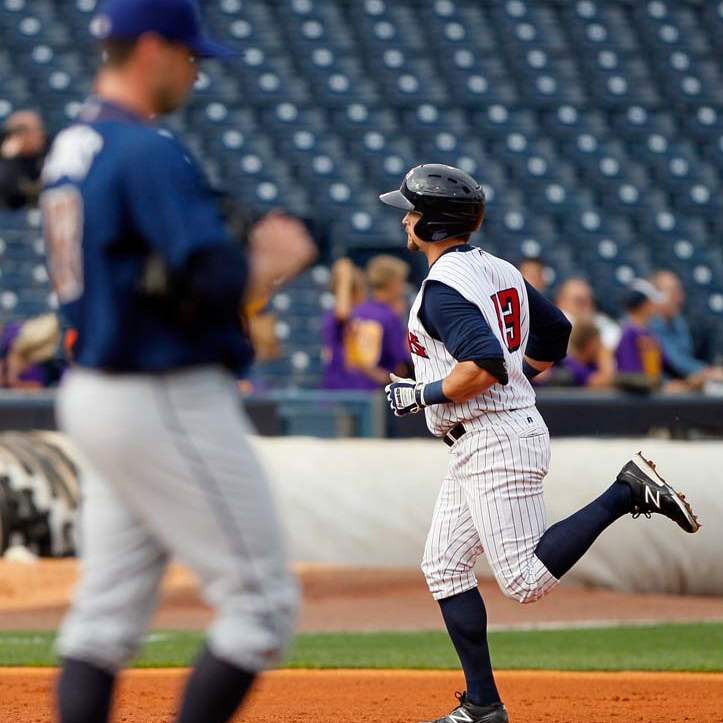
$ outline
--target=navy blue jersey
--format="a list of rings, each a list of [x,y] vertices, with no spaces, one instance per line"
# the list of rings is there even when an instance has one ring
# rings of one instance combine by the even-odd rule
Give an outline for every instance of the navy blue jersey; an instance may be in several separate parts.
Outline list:
[[[81,366],[119,372],[157,372],[204,364],[221,364],[240,374],[252,360],[251,345],[240,324],[239,312],[247,276],[243,254],[232,246],[222,220],[218,199],[188,151],[179,142],[127,110],[105,102],[91,101],[85,108],[79,123],[59,133],[42,172],[45,188],[41,201],[50,274],[65,316],[78,333],[74,359]]]

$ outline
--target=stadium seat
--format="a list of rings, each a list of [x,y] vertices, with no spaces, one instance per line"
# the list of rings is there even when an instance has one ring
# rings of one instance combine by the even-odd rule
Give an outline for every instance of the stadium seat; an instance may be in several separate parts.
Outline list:
[[[584,271],[613,315],[619,311],[619,293],[628,279],[662,265],[676,269],[685,280],[691,309],[719,319],[723,340],[723,210],[720,191],[723,186],[723,2],[682,0],[496,0],[355,0],[210,0],[201,4],[211,32],[240,50],[231,63],[204,60],[189,108],[165,120],[163,125],[186,142],[221,187],[256,212],[283,207],[316,223],[332,257],[350,253],[362,258],[381,250],[400,249],[399,217],[381,210],[376,195],[399,185],[408,168],[420,162],[442,162],[462,167],[480,180],[488,197],[487,216],[478,244],[514,259],[542,254],[556,278]],[[38,107],[52,134],[73,121],[90,87],[96,60],[93,39],[87,31],[97,0],[0,0],[0,122],[20,107]],[[0,321],[48,308],[51,292],[37,265],[42,253],[37,214],[0,212]],[[258,374],[271,385],[317,383],[320,356],[307,339],[315,336],[328,293],[306,274],[290,292],[291,307],[276,309],[280,324],[289,326],[284,349],[290,358],[262,366]]]

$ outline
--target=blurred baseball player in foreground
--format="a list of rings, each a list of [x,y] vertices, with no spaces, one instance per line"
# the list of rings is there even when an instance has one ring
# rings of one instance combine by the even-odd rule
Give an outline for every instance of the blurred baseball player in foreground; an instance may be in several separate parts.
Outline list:
[[[178,141],[157,131],[150,119],[181,107],[196,80],[199,58],[230,56],[229,50],[203,37],[197,8],[191,0],[111,0],[102,6],[91,27],[102,44],[103,58],[95,89],[78,122],[58,135],[45,166],[42,204],[50,272],[65,313],[78,334],[75,350],[76,367],[68,375],[59,394],[58,421],[90,463],[83,481],[82,576],[57,644],[63,665],[57,693],[61,723],[102,723],[108,719],[116,673],[132,657],[153,612],[162,575],[172,555],[196,571],[206,599],[218,612],[189,680],[177,720],[183,723],[219,723],[231,719],[258,672],[278,661],[291,635],[297,601],[296,585],[287,568],[280,531],[266,479],[247,440],[249,427],[240,409],[235,379],[251,362],[252,353],[238,316],[242,305],[266,296],[277,281],[293,276],[314,258],[313,243],[300,223],[276,214],[261,221],[250,233],[248,259],[232,245],[219,213],[217,201],[198,165]]]
[[[452,712],[434,723],[507,723],[508,717],[495,685],[487,643],[486,612],[472,567],[484,550],[499,585],[507,595],[523,603],[534,602],[553,589],[607,526],[626,514],[664,514],[690,534],[700,527],[688,503],[656,473],[654,464],[638,453],[625,465],[615,481],[597,500],[546,530],[543,485],[550,458],[549,432],[535,405],[535,395],[529,380],[565,356],[571,326],[562,313],[526,282],[511,264],[467,243],[483,220],[485,200],[480,184],[462,170],[442,165],[421,165],[407,173],[400,190],[381,195],[382,202],[403,210],[408,250],[424,253],[430,268],[409,315],[409,335],[416,380],[394,377],[386,389],[391,407],[398,416],[425,411],[428,428],[451,448],[449,467],[436,504],[422,564],[429,588],[439,605],[464,671],[467,689]]]

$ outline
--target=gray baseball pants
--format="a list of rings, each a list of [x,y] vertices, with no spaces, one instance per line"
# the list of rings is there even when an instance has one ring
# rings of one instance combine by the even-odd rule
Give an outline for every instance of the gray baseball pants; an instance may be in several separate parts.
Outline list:
[[[81,368],[69,372],[58,395],[59,423],[86,460],[82,478],[82,509],[80,527],[82,570],[71,610],[63,622],[57,646],[59,655],[84,660],[114,672],[126,664],[134,653],[154,611],[161,577],[171,556],[196,572],[205,598],[218,614],[208,633],[208,647],[218,657],[253,673],[278,662],[293,632],[298,590],[286,562],[280,529],[267,479],[248,441],[250,428],[240,408],[235,382],[230,374],[217,367],[200,367],[189,370],[150,375],[113,375]]]

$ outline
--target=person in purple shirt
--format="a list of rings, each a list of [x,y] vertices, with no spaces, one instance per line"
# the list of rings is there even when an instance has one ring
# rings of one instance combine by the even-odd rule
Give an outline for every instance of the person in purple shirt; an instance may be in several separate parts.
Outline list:
[[[366,267],[366,280],[371,294],[364,300],[358,301],[358,285],[346,263],[339,270],[338,262],[335,268],[337,303],[335,313],[326,317],[322,332],[324,338],[326,363],[323,384],[326,389],[376,390],[380,383],[386,382],[390,372],[406,373],[410,358],[406,334],[401,318],[405,308],[405,287],[409,265],[394,256],[381,255],[373,258]]]
[[[593,317],[580,319],[574,324],[570,337],[568,353],[560,365],[570,374],[572,385],[582,387],[607,388],[612,386],[614,371],[607,365],[600,366],[599,361],[602,346],[601,335]]]
[[[659,344],[649,327],[650,322],[656,313],[658,305],[664,298],[650,283],[638,278],[631,285],[625,301],[626,319],[622,329],[622,334],[615,355],[619,373],[641,375],[646,378],[651,387],[657,387],[662,381],[662,352]]]
[[[60,329],[56,315],[48,314],[23,322],[13,322],[6,325],[0,334],[0,388],[25,389],[39,389],[57,384],[63,371],[63,362],[57,356],[61,338]]]
[[[346,368],[344,350],[344,335],[354,307],[363,302],[366,297],[366,285],[363,272],[349,258],[340,258],[332,266],[330,288],[334,296],[334,308],[324,315],[321,332],[323,344],[322,357],[324,367],[323,371],[322,388],[329,389],[346,389],[350,387],[349,373]]]

